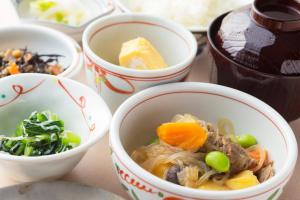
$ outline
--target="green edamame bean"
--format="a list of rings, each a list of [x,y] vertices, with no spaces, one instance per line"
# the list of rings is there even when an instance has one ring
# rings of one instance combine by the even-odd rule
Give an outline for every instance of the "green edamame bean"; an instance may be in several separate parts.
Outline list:
[[[241,135],[237,136],[237,140],[240,145],[244,148],[248,148],[249,147],[257,144],[257,140],[256,139],[253,135],[249,134],[243,134],[245,135]]]
[[[155,138],[151,140],[150,144],[157,144],[159,142],[159,138]]]
[[[206,155],[205,160],[206,164],[215,170],[220,173],[227,172],[229,171],[230,167],[230,161],[227,155],[222,152],[216,151],[212,151]]]

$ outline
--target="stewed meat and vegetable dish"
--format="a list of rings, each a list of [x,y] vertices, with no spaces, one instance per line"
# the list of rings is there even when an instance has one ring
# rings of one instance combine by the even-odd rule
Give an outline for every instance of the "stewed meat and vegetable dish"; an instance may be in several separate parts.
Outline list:
[[[246,188],[257,185],[271,178],[274,174],[273,162],[269,158],[267,150],[260,146],[254,136],[250,134],[239,135],[235,135],[233,125],[229,120],[223,119],[218,122],[218,128],[216,128],[210,123],[200,120],[196,117],[188,114],[174,116],[171,122],[165,123],[159,126],[156,131],[158,138],[149,145],[140,147],[132,153],[132,158],[145,169],[155,175],[167,181],[180,185],[188,187],[209,190],[234,190]]]

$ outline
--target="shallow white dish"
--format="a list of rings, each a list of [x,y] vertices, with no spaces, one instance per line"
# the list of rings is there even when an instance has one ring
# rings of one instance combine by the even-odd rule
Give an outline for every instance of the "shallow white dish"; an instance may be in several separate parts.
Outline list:
[[[296,139],[293,132],[287,122],[272,108],[263,102],[256,98],[240,91],[226,87],[217,85],[204,83],[187,82],[169,84],[153,87],[136,94],[125,101],[114,114],[110,129],[110,142],[113,153],[112,156],[114,164],[121,183],[127,187],[129,195],[133,196],[133,194],[144,200],[151,200],[174,199],[178,200],[197,199],[216,200],[220,199],[227,200],[257,200],[278,199],[282,191],[292,175],[295,167],[298,152]],[[237,134],[250,133],[256,137],[259,144],[268,150],[270,157],[274,162],[275,176],[263,183],[246,189],[230,191],[218,191],[200,190],[183,187],[163,180],[153,175],[142,168],[131,159],[129,155],[137,148],[148,144],[156,137],[155,130],[162,123],[168,122],[175,114],[183,114],[189,113],[209,122],[216,124],[218,119],[223,118],[229,119],[234,125]]]
[[[73,26],[55,23],[55,22],[42,21],[34,18],[30,15],[29,10],[29,4],[31,0],[13,0],[12,2],[14,6],[21,21],[45,26],[50,27],[65,33],[73,38],[80,43],[82,34],[87,25],[93,21],[94,20],[100,18],[113,12],[115,8],[114,3],[110,0],[79,0],[85,3],[83,3],[85,10],[88,10],[92,16],[88,21],[79,26]]]
[[[128,13],[138,13],[136,12],[131,10],[129,4],[130,6],[129,1],[131,0],[114,0],[118,6],[123,12]],[[208,30],[208,26],[194,26],[192,27],[187,27],[190,31],[195,32],[206,32]],[[238,5],[239,6],[243,6],[249,4],[253,2],[253,0],[236,0]],[[226,3],[226,1],[223,2]],[[217,17],[216,15],[215,17]]]
[[[57,76],[72,78],[76,76],[80,71],[83,65],[83,56],[82,51],[79,45],[71,38],[64,34],[52,29],[46,27],[34,25],[16,25],[14,26],[0,27],[0,50],[3,50],[15,48],[23,48],[27,47],[28,50],[34,53],[43,54],[58,54],[64,56],[59,58],[59,64],[66,70]]]
[[[54,182],[44,182],[23,184],[4,188],[0,189],[0,193],[1,199],[14,200],[102,200],[100,199],[107,200],[124,200],[124,199],[116,195],[102,189],[94,187],[88,186],[82,184],[69,182],[59,181]]]
[[[69,79],[55,76],[31,73],[5,77],[0,79],[1,90],[0,91],[0,134],[12,135],[15,131],[16,125],[29,116],[34,111],[39,111],[48,110],[55,113],[64,121],[66,130],[71,130],[80,136],[81,140],[81,144],[76,148],[60,153],[51,155],[31,157],[20,156],[16,156],[1,152],[0,155],[0,166],[5,173],[14,180],[25,182],[36,181],[46,179],[52,179],[60,177],[72,170],[84,155],[86,151],[102,138],[107,133],[111,117],[110,111],[104,101],[98,95],[85,85]]]

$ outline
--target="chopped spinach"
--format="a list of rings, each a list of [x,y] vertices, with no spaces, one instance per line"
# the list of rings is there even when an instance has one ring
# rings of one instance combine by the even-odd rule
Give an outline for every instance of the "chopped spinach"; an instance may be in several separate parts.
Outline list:
[[[24,119],[17,127],[15,133],[15,137],[0,136],[0,151],[8,152],[13,155],[22,156],[20,155],[29,156],[38,156],[54,154],[66,151],[72,149],[80,144],[80,137],[71,131],[65,130],[64,123],[57,115],[48,111],[39,112],[35,111],[30,115],[28,119]]]

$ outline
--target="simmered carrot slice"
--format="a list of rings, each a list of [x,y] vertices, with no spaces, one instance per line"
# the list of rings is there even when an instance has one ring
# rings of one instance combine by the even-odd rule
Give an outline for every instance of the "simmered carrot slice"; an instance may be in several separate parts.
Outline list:
[[[20,73],[19,68],[16,64],[17,63],[10,63],[12,64],[8,67],[7,68],[8,71],[11,75],[18,74]]]
[[[169,145],[179,147],[185,150],[197,151],[200,147],[202,147],[205,142],[207,138],[207,134],[206,130],[197,123],[179,122],[177,123],[165,123],[158,127],[157,132],[158,137],[163,141]]]

